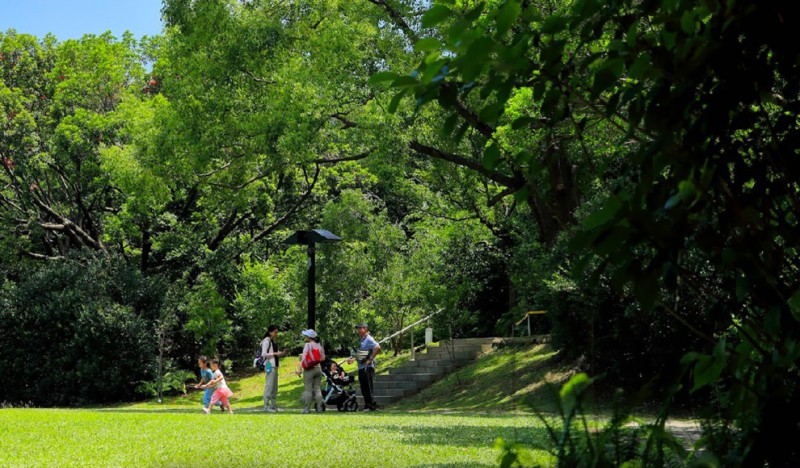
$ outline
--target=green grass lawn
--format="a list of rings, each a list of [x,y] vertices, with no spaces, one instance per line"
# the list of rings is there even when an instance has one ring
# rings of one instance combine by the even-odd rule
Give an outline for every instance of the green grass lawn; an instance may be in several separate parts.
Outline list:
[[[542,424],[532,415],[512,411],[519,396],[490,395],[489,391],[508,385],[502,382],[510,369],[511,355],[508,351],[496,351],[417,397],[377,413],[350,413],[300,414],[303,380],[292,373],[296,368],[294,360],[286,359],[279,375],[279,404],[282,414],[261,413],[264,375],[249,372],[229,373],[229,384],[235,393],[231,401],[236,414],[230,415],[216,411],[210,416],[200,414],[202,391],[190,390],[187,395],[167,397],[161,405],[154,400],[111,407],[82,409],[0,409],[1,466],[307,466],[313,464],[342,466],[496,466],[499,453],[493,446],[497,437],[522,442],[528,447],[547,446],[548,442]],[[516,358],[516,365],[544,365],[553,352],[542,347],[526,350]],[[382,356],[379,372],[408,359],[408,354],[395,357]],[[542,449],[533,452],[543,465],[552,463],[551,455]],[[451,412],[412,412],[408,409],[427,410],[446,409]],[[354,366],[346,366],[348,372],[355,373]],[[530,382],[534,374],[518,382]]]
[[[0,466],[309,466],[315,464],[331,466],[496,466],[498,453],[492,446],[497,437],[520,441],[530,446],[545,442],[546,435],[533,417],[514,415],[475,416],[386,412],[378,413],[335,413],[303,415],[296,411],[273,414],[243,411],[233,415],[217,412],[207,417],[192,409],[172,409],[117,408],[111,409],[83,410],[11,409],[0,410],[0,437],[4,443],[0,455]],[[552,460],[545,451],[535,451],[535,455],[546,465]]]
[[[551,446],[543,425],[531,412],[533,408],[547,413],[553,410],[549,383],[559,385],[573,373],[569,365],[556,363],[556,352],[548,345],[526,345],[494,350],[414,396],[394,404],[377,413],[349,413],[301,414],[302,379],[293,374],[295,362],[287,358],[279,374],[279,415],[261,412],[264,373],[228,372],[228,382],[235,394],[231,401],[236,414],[228,415],[216,410],[209,416],[200,414],[202,391],[190,390],[187,395],[167,397],[163,403],[151,401],[109,407],[78,409],[0,409],[0,466],[308,466],[316,463],[331,466],[497,466],[499,452],[493,446],[498,437],[523,443],[541,465],[553,465],[554,459],[543,447]],[[379,372],[410,358],[407,354],[394,357],[382,356]],[[603,419],[602,409],[593,413],[594,424]],[[355,373],[353,366],[347,366],[348,372]]]

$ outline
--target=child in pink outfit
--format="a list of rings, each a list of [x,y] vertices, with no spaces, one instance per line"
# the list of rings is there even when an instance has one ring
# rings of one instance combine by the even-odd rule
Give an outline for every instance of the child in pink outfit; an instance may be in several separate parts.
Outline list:
[[[216,389],[211,398],[209,405],[202,410],[206,414],[210,414],[210,410],[218,401],[222,403],[222,407],[227,409],[230,414],[234,414],[228,399],[233,395],[232,391],[229,388],[222,373],[219,368],[219,359],[211,359],[211,369],[213,372],[213,379],[205,385],[201,386],[201,388],[208,388],[213,385]]]

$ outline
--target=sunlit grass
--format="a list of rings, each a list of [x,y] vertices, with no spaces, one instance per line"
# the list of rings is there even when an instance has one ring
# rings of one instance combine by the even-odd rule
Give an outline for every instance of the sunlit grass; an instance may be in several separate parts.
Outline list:
[[[208,417],[200,413],[202,391],[190,390],[187,395],[167,397],[161,405],[154,400],[109,408],[72,410],[20,409],[0,410],[1,466],[307,466],[317,464],[335,466],[495,466],[499,453],[493,447],[497,437],[520,442],[533,449],[539,463],[552,464],[551,455],[538,447],[548,447],[548,441],[543,424],[530,414],[511,413],[526,392],[536,393],[535,382],[546,373],[546,363],[556,354],[548,348],[539,346],[513,353],[503,350],[495,351],[435,385],[425,392],[379,413],[341,413],[330,411],[323,414],[302,415],[300,399],[303,389],[302,379],[294,374],[296,364],[294,359],[285,359],[280,369],[278,401],[283,413],[267,414],[261,411],[265,374],[248,372],[229,373],[229,384],[235,393],[231,401],[236,414],[232,416],[216,411]],[[396,357],[382,356],[380,366],[383,370],[407,360],[409,356],[405,354]],[[409,412],[413,410],[452,410],[453,414]],[[506,379],[517,378],[518,384],[510,386]],[[355,365],[347,365],[345,370],[355,374]],[[478,416],[472,412],[494,412]]]
[[[552,410],[552,395],[547,385],[558,385],[568,379],[573,371],[569,366],[555,367],[551,364],[557,352],[548,345],[533,345],[524,347],[511,347],[494,351],[444,378],[416,395],[402,400],[391,408],[401,410],[418,410],[422,411],[441,410],[492,412],[520,411],[529,412],[534,410],[547,411]]]
[[[480,416],[391,413],[336,413],[302,415],[296,411],[273,414],[246,412],[232,415],[216,413],[206,417],[190,409],[125,409],[75,410],[14,409],[0,410],[0,436],[4,442],[0,455],[0,466],[313,466],[496,466],[498,452],[492,447],[497,437],[520,441],[530,446],[546,443],[546,434],[535,418],[515,416]],[[550,463],[550,455],[541,450],[533,452],[541,463]]]

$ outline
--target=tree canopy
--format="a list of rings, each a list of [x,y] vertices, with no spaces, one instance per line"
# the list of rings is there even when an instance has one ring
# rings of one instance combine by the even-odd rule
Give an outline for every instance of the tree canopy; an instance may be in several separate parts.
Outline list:
[[[61,42],[8,31],[0,35],[0,252],[4,325],[20,333],[0,335],[0,353],[33,352],[46,337],[35,323],[95,325],[64,329],[55,352],[89,372],[99,372],[109,337],[118,335],[145,357],[143,381],[152,377],[159,353],[173,367],[187,366],[201,349],[235,359],[246,358],[271,322],[295,332],[305,323],[305,252],[282,242],[293,230],[322,227],[342,236],[344,243],[319,247],[318,328],[332,349],[352,346],[352,323],[368,320],[382,336],[440,309],[435,328],[440,337],[505,334],[522,311],[549,309],[550,330],[565,356],[582,360],[587,371],[630,389],[655,381],[659,396],[702,399],[717,424],[706,442],[723,464],[790,464],[800,457],[796,448],[776,445],[775,431],[797,439],[800,296],[797,257],[800,53],[794,16],[785,2],[714,1],[362,0],[164,0],[164,35],[140,39],[102,35]],[[9,400],[59,404],[98,400],[98,394],[66,390],[56,399],[41,385],[10,389]],[[114,375],[112,398],[130,398],[136,376]]]

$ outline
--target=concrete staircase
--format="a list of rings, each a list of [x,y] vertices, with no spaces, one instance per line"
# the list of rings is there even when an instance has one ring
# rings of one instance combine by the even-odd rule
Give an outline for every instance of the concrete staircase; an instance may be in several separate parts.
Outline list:
[[[470,338],[468,339],[458,339],[441,343],[438,347],[433,346],[428,348],[426,353],[417,353],[415,361],[407,361],[394,368],[390,368],[388,374],[375,375],[374,384],[375,399],[379,406],[384,406],[400,399],[417,393],[457,369],[472,361],[482,354],[492,349],[493,338]],[[360,390],[358,389],[359,407],[363,409],[364,405]]]

